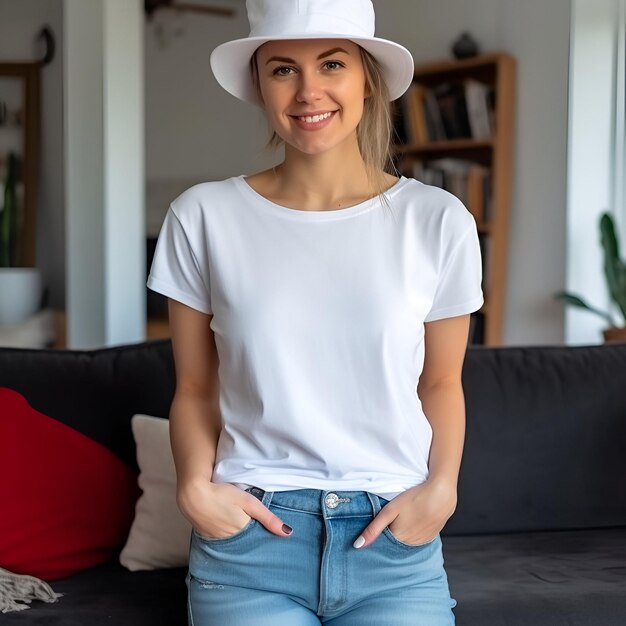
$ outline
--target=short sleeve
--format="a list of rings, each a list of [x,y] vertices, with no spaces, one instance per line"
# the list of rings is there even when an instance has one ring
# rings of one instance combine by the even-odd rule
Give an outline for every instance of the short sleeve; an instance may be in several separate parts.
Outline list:
[[[204,313],[212,314],[208,268],[202,271],[201,266],[179,219],[170,206],[167,212],[159,234],[152,263],[147,282],[147,287],[154,291],[181,302]]]
[[[477,311],[483,305],[481,249],[475,224],[464,233],[445,261],[439,278],[431,309],[423,321],[427,322],[467,314]]]

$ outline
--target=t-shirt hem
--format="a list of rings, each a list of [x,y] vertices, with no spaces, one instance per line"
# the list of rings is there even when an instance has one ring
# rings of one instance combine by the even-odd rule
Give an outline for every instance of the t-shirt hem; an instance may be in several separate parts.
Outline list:
[[[402,493],[404,491],[385,492],[387,491],[373,491],[369,490],[369,492],[374,494],[385,500],[390,501]],[[241,483],[233,483],[238,487],[244,491],[245,491],[254,487],[254,485],[252,485]],[[296,488],[292,488],[288,490],[296,490]],[[286,489],[281,491],[287,491]]]
[[[461,304],[432,311],[425,317],[424,322],[428,322],[446,318],[453,317],[477,311],[484,304],[484,298],[482,294],[472,299]]]
[[[350,486],[342,486],[341,481],[332,481],[327,484],[323,484],[318,481],[308,484],[303,483],[298,485],[287,484],[283,481],[277,482],[260,478],[247,483],[232,481],[232,484],[245,491],[253,486],[270,492],[279,491],[293,491],[301,489],[311,489],[333,491],[366,491],[376,495],[386,500],[391,500],[408,489],[422,483],[417,483],[404,487],[397,485],[385,485],[375,486],[366,484],[362,485],[351,484]],[[217,479],[215,482],[230,482]]]
[[[212,314],[212,309],[203,301],[194,297],[163,281],[150,274],[146,283],[147,287],[156,292],[181,302],[197,310],[206,314]]]

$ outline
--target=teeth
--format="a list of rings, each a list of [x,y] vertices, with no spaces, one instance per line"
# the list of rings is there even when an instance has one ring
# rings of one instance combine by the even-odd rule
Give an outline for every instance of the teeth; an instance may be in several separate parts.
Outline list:
[[[326,119],[332,115],[332,112],[328,112],[321,115],[299,117],[299,119],[308,123],[314,122],[318,122],[324,119]]]

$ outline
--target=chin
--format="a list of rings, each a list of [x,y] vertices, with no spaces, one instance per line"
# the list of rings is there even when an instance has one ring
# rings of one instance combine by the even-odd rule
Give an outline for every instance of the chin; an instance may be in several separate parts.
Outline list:
[[[289,144],[294,149],[311,156],[346,147],[351,138],[342,138],[339,140],[330,142],[316,141],[313,138],[308,141],[295,141],[283,138],[285,144]]]
[[[321,154],[337,146],[317,143],[309,142],[299,142],[295,141],[290,137],[286,138],[282,135],[281,138],[284,142],[286,146],[290,146],[290,148],[305,154],[312,155]]]
[[[335,146],[317,146],[313,147],[309,146],[300,146],[291,144],[293,145],[291,146],[301,152],[312,156],[325,153],[331,150]]]

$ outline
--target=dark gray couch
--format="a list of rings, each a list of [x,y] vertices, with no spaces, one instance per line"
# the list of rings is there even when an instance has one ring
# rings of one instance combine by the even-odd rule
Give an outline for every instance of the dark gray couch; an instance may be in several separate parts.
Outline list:
[[[464,369],[467,410],[467,436],[459,483],[458,508],[442,532],[444,557],[459,626],[625,626],[626,618],[626,344],[589,347],[469,347]],[[166,417],[174,389],[174,372],[169,339],[91,351],[68,351],[0,349],[0,385],[20,391],[37,410],[60,420],[108,446],[130,465],[136,466],[130,419],[135,412]],[[0,616],[1,624],[177,626],[186,624],[184,569],[130,573],[114,561],[52,584],[53,590],[67,594],[56,604],[33,603],[31,610]],[[415,626],[423,626],[416,615]]]

